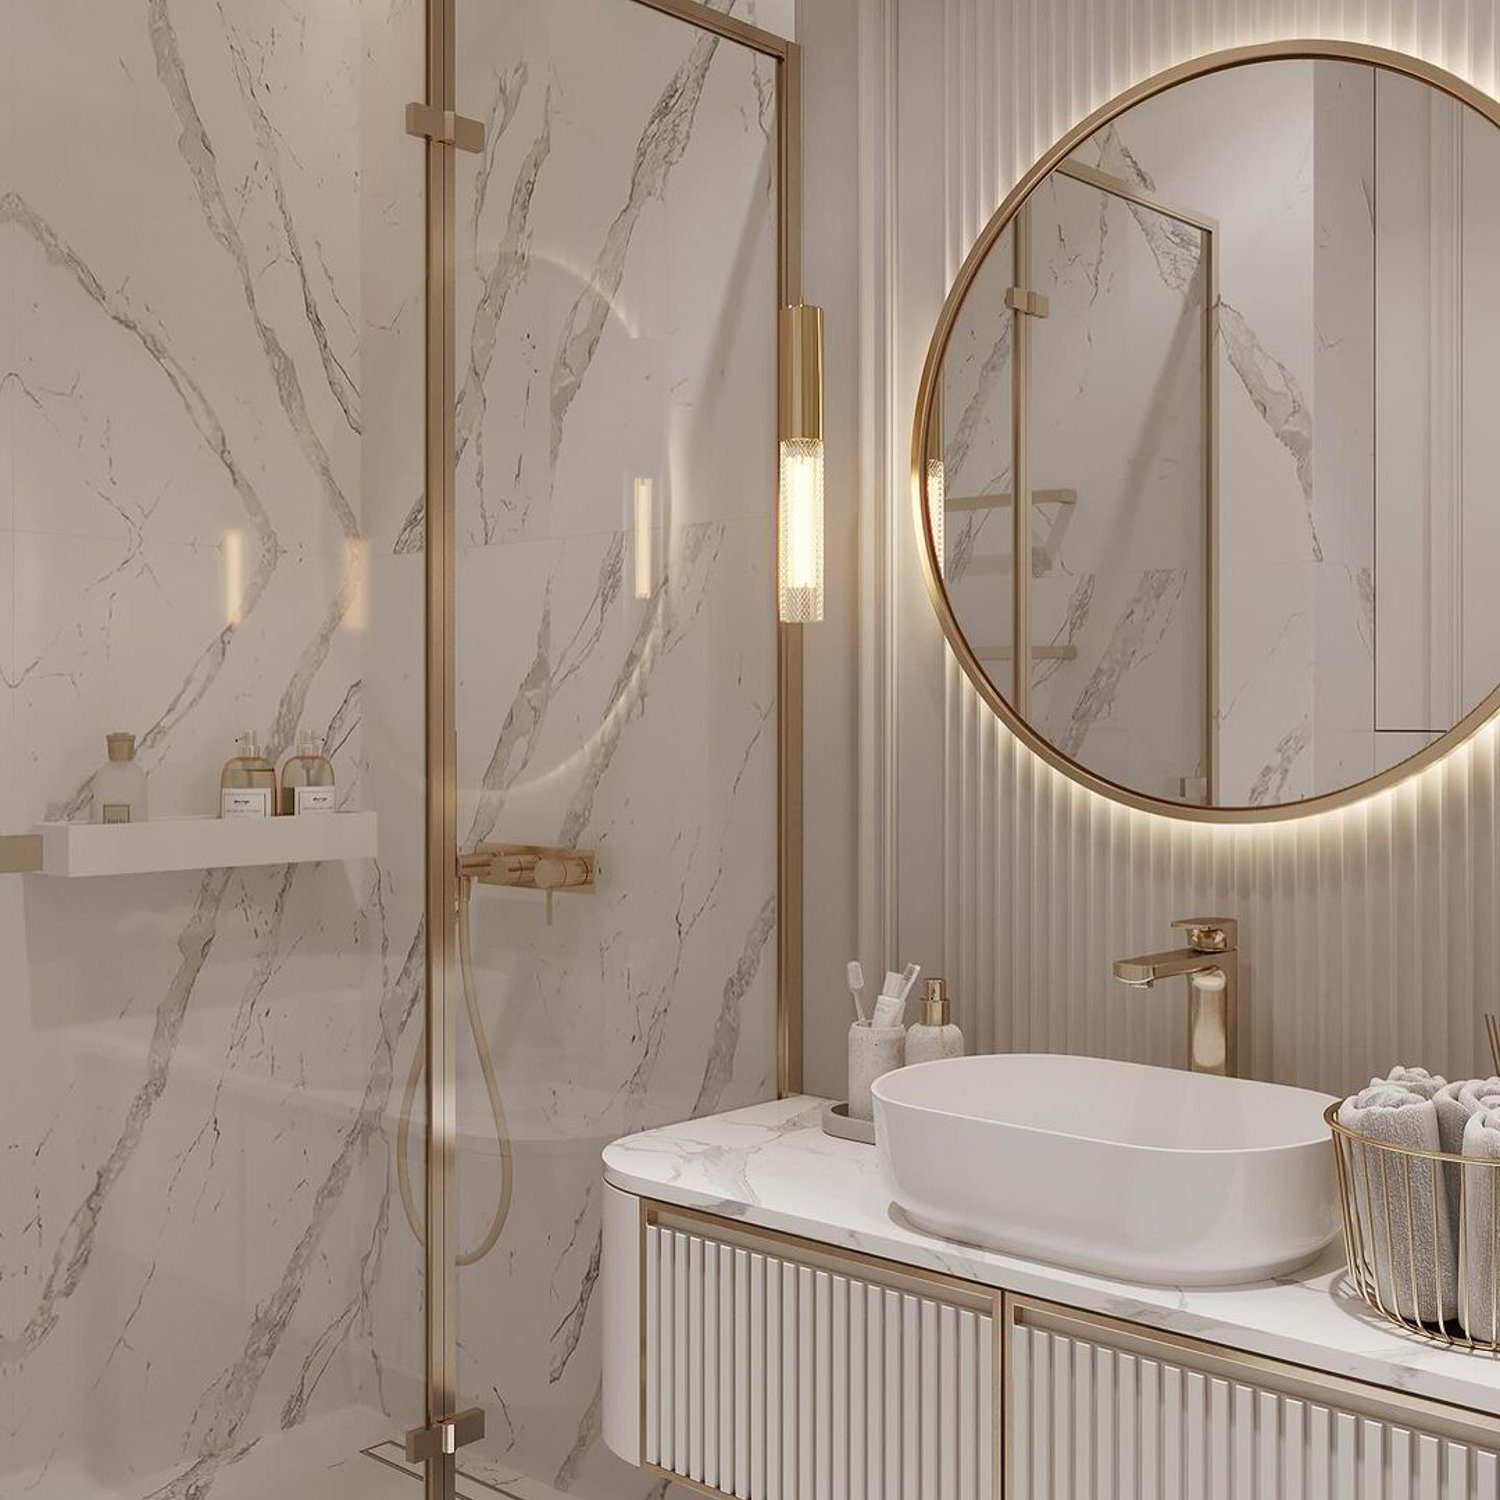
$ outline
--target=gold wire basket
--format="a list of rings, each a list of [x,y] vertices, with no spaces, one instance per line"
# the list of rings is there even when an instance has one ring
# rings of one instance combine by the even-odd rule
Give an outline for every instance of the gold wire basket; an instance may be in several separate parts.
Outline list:
[[[1366,1304],[1390,1321],[1418,1335],[1461,1349],[1500,1353],[1500,1157],[1494,1160],[1401,1146],[1378,1141],[1338,1123],[1336,1102],[1323,1115],[1333,1134],[1346,1254],[1351,1281]]]

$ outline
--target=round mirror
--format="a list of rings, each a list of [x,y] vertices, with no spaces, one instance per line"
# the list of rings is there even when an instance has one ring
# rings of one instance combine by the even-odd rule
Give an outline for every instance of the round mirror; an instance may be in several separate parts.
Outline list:
[[[1088,785],[1141,807],[1227,822],[1321,810],[1419,768],[1479,725],[1500,701],[1500,120],[1495,101],[1413,59],[1343,44],[1296,43],[1222,53],[1149,81],[1085,121],[1031,170],[985,230],[948,298],[925,368],[914,439],[914,477],[931,590],[950,642],[986,699],[1040,754]]]

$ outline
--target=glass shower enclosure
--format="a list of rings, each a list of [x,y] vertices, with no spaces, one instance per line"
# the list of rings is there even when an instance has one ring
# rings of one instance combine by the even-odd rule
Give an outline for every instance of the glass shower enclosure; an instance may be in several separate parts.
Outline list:
[[[740,7],[671,0],[289,0],[96,8],[74,0],[7,0],[9,112],[1,130],[0,523],[0,854],[7,1045],[0,1055],[5,1187],[0,1199],[0,1492],[52,1500],[266,1500],[270,1497],[647,1496],[662,1483],[611,1458],[599,1437],[599,1148],[623,1132],[770,1097],[795,1078],[796,911],[798,638],[775,620],[778,306],[797,297],[797,52]],[[248,730],[273,763],[314,737],[334,767],[334,809],[261,819],[220,817],[220,769]],[[97,821],[106,734],[132,734],[150,805],[124,828]]]

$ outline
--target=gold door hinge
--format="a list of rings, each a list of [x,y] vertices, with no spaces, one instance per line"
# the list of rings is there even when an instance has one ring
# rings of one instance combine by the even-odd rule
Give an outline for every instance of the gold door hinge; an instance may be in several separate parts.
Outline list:
[[[482,1440],[485,1432],[485,1416],[483,1407],[474,1407],[424,1427],[412,1429],[405,1434],[405,1452],[408,1463],[420,1463],[455,1453],[458,1449]]]
[[[484,122],[457,115],[453,110],[439,110],[432,106],[410,102],[406,107],[406,133],[439,143],[453,145],[456,149],[477,153],[483,151],[486,137]]]
[[[1005,295],[1005,305],[1014,312],[1034,317],[1045,319],[1049,314],[1049,302],[1047,296],[1019,287],[1009,287]]]

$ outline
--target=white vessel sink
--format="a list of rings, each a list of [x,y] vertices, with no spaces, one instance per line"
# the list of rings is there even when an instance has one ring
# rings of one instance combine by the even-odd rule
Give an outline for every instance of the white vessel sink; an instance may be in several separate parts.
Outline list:
[[[1139,1283],[1187,1285],[1235,1284],[1287,1272],[1314,1258],[1337,1232],[1333,1152],[1322,1112],[1331,1098],[1298,1088],[1085,1057],[1012,1053],[955,1059],[902,1068],[879,1079],[873,1089],[878,1154],[885,1183],[898,1208],[918,1227],[946,1237]]]

